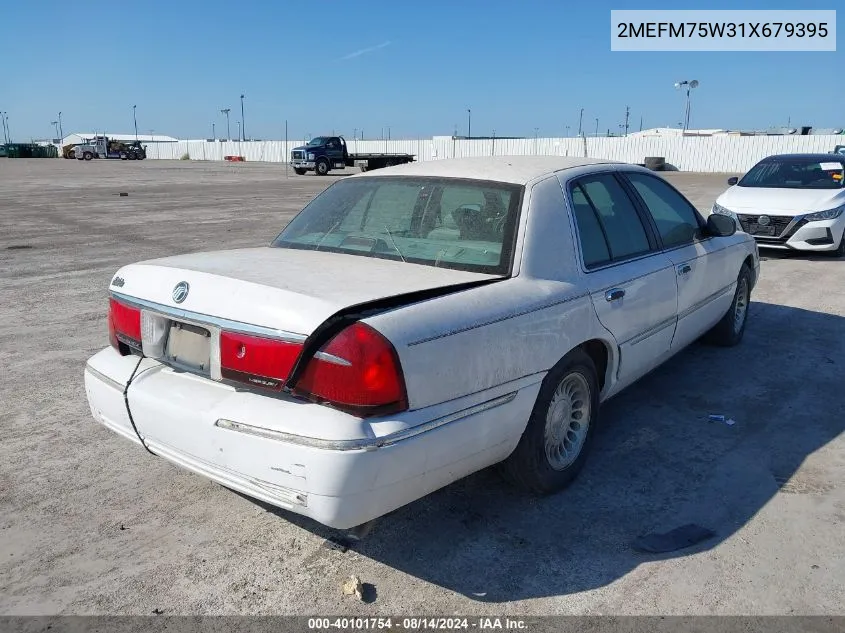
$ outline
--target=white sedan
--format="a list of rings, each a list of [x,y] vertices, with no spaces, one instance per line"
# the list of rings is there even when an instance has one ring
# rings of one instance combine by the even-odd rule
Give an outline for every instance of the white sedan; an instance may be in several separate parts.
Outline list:
[[[111,282],[108,319],[111,344],[88,360],[83,379],[95,420],[156,455],[238,491],[338,529],[353,529],[493,463],[529,491],[545,494],[563,489],[583,467],[603,402],[703,335],[718,345],[733,346],[742,339],[759,264],[755,242],[728,217],[713,214],[706,219],[668,182],[639,166],[580,158],[500,157],[421,162],[352,176],[334,183],[307,205],[267,247],[179,255],[121,267]]]
[[[845,162],[845,156],[834,154],[790,154],[769,156],[758,163],[740,179],[733,177],[727,183],[732,186],[718,198],[712,209],[714,213],[730,215],[740,223],[744,231],[752,235],[761,247],[807,251],[825,252],[836,257],[845,257]]]

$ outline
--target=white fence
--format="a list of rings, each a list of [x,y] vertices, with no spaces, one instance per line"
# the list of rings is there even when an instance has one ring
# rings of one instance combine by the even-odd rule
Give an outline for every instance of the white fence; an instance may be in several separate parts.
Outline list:
[[[618,160],[631,163],[643,163],[646,157],[664,157],[669,169],[702,172],[744,172],[765,156],[782,153],[831,152],[836,144],[845,144],[845,136],[779,136],[643,137],[553,138],[525,139],[487,139],[467,140],[448,137],[414,140],[348,140],[349,152],[410,153],[421,161],[458,157],[499,155],[533,155],[574,156]],[[209,142],[200,140],[171,143],[150,143],[146,148],[150,159],[179,159],[186,154],[193,160],[222,161],[226,155],[244,156],[246,161],[286,162],[293,147],[304,145],[304,141]]]

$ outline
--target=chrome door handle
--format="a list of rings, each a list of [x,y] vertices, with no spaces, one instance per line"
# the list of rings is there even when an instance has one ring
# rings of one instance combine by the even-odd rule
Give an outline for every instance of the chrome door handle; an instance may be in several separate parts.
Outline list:
[[[623,298],[625,294],[625,290],[616,288],[609,290],[605,293],[605,297],[608,302],[619,300]]]
[[[677,271],[679,275],[683,275],[688,273],[691,272],[691,266],[687,264],[678,267]]]

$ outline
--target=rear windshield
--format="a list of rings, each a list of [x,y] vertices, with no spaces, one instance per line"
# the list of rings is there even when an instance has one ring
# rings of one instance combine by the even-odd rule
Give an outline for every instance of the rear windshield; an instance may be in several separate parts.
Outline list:
[[[784,188],[795,189],[838,189],[843,187],[843,171],[845,167],[842,160],[839,156],[833,154],[828,158],[819,159],[799,158],[769,159],[761,162],[754,166],[737,184],[743,187]]]
[[[383,258],[452,269],[493,274],[507,274],[510,270],[522,187],[505,183],[448,178],[383,176],[350,178],[336,182],[313,200],[292,220],[272,243],[274,247],[331,251],[366,257]]]

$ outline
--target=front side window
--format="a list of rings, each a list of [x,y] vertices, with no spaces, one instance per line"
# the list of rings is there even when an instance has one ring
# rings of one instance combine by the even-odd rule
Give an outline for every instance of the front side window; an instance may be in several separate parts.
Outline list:
[[[741,187],[780,188],[795,189],[839,189],[845,187],[845,179],[842,174],[845,170],[845,161],[836,154],[831,154],[829,159],[825,157],[821,160],[817,157],[789,157],[765,159],[751,168],[737,184]]]
[[[655,223],[665,248],[671,248],[692,242],[700,232],[700,226],[697,213],[688,201],[661,178],[638,173],[625,173],[626,176],[643,200]]]
[[[315,147],[324,145],[326,139],[323,137],[316,137],[307,143],[308,148],[309,147]]]
[[[609,262],[627,259],[651,251],[646,231],[632,202],[612,173],[579,179],[571,189],[573,208],[578,229],[585,266],[589,268]]]
[[[274,247],[329,251],[359,256],[394,259],[407,262],[475,272],[506,274],[510,271],[522,187],[505,183],[433,177],[357,177],[338,181],[320,194],[294,218],[272,243]]]

